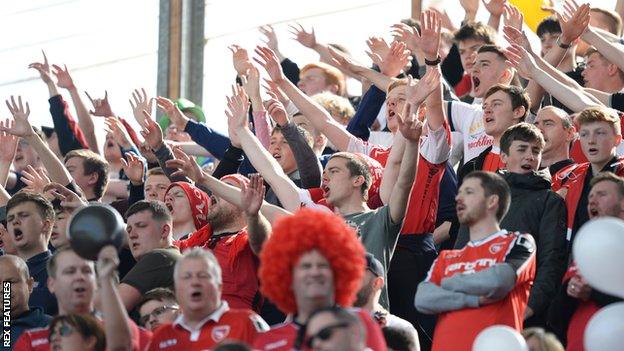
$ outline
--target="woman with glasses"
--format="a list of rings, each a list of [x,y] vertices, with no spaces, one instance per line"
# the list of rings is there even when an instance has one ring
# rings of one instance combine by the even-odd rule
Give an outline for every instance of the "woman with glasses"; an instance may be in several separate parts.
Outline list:
[[[52,350],[56,350],[71,351],[75,350],[84,351],[104,351],[106,348],[106,341],[104,331],[100,323],[93,317],[89,315],[69,314],[55,317],[50,324],[49,342]]]

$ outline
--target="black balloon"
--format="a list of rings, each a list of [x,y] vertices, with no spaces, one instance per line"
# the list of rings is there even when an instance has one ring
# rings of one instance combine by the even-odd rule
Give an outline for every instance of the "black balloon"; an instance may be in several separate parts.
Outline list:
[[[104,204],[91,204],[75,211],[70,221],[68,228],[68,235],[71,247],[78,255],[86,259],[93,260],[97,260],[99,252],[105,245],[113,245],[119,250],[123,244],[125,233],[125,224],[123,219],[119,213],[111,206]]]

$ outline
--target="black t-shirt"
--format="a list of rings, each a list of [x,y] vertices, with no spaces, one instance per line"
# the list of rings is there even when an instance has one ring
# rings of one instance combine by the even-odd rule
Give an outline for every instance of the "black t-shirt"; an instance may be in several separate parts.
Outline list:
[[[121,282],[129,285],[135,288],[144,294],[148,291],[158,287],[162,287],[169,288],[173,287],[173,272],[175,264],[181,256],[178,248],[174,247],[163,249],[155,249],[145,254],[139,259],[135,265],[125,276]]]

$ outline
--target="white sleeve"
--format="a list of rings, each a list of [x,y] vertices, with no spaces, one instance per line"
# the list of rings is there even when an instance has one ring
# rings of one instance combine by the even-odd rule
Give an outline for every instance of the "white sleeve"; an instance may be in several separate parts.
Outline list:
[[[449,137],[447,133],[447,130],[443,124],[437,130],[433,130],[427,127],[428,131],[427,136],[422,140],[420,148],[420,154],[429,162],[433,164],[440,164],[445,162],[449,159],[451,152],[451,146],[449,143]]]
[[[364,154],[368,156],[371,150],[371,148],[369,144],[365,142],[361,139],[354,136],[350,134],[350,138],[349,143],[347,148],[347,152],[354,153],[359,153]]]
[[[447,110],[449,122],[452,131],[456,131],[461,133],[465,135],[469,133],[469,129],[476,114],[481,114],[482,109],[481,105],[468,104],[460,101],[453,101],[449,103]]]
[[[301,207],[332,213],[331,209],[325,206],[317,204],[313,201],[310,194],[307,190],[299,188],[297,190],[299,196],[300,204],[301,202]]]

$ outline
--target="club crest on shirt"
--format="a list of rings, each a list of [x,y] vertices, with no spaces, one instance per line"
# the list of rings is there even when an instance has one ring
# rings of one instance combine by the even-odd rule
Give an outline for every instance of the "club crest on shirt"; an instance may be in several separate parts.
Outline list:
[[[224,340],[228,335],[230,331],[230,326],[228,325],[220,325],[222,326],[217,326],[212,329],[211,335],[212,339],[216,342],[220,342]]]
[[[492,254],[496,254],[501,251],[504,247],[504,244],[502,243],[495,243],[491,245],[490,244],[489,251]]]

